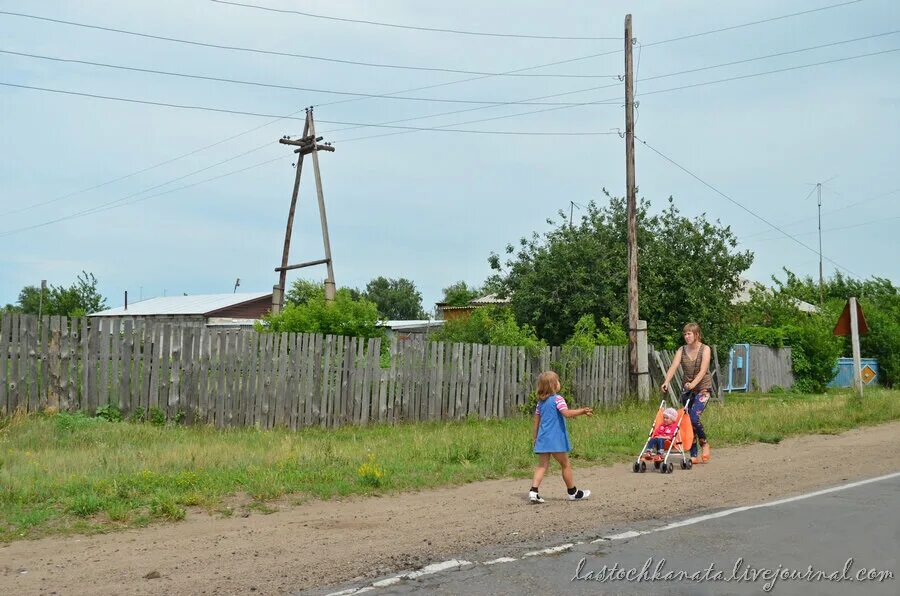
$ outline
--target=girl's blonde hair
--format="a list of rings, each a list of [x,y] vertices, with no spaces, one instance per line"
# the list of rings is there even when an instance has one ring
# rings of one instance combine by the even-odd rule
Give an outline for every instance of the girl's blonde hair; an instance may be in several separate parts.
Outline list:
[[[702,333],[699,324],[694,322],[690,322],[685,325],[683,329],[683,333],[686,332],[693,332],[697,337],[698,341],[702,339]]]
[[[560,387],[560,382],[557,373],[550,371],[545,371],[539,375],[537,383],[537,395],[540,400],[543,400],[556,393]]]

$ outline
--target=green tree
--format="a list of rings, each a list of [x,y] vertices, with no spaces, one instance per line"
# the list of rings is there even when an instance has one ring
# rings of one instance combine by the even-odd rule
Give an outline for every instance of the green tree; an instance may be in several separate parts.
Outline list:
[[[388,320],[402,320],[425,319],[426,315],[422,305],[422,296],[413,282],[405,278],[391,279],[380,276],[368,282],[363,295],[370,301],[375,303],[381,316]]]
[[[430,339],[434,341],[487,344],[510,346],[522,346],[532,349],[541,348],[546,344],[538,339],[533,329],[527,325],[518,325],[512,313],[508,308],[494,307],[482,307],[474,310],[470,315],[457,319],[446,321],[440,330],[430,335]]]
[[[508,245],[506,262],[493,253],[488,261],[496,273],[494,280],[502,283],[505,293],[510,296],[516,320],[534,325],[538,335],[552,345],[561,345],[572,334],[578,319],[590,314],[595,322],[604,318],[621,327],[627,319],[627,265],[625,200],[607,195],[608,203],[602,208],[592,201],[578,224],[570,227],[567,214],[560,211],[558,220],[547,220],[554,229],[544,234],[520,239],[518,246]],[[648,321],[649,340],[659,347],[673,347],[678,343],[684,322],[695,321],[701,323],[707,340],[712,342],[727,322],[731,300],[738,291],[740,274],[752,264],[752,253],[736,251],[737,241],[730,228],[703,216],[692,219],[682,216],[670,196],[667,208],[659,214],[649,215],[650,202],[642,201],[638,210],[638,244],[640,248],[640,315]]]
[[[95,276],[91,273],[83,271],[77,277],[75,282],[69,287],[51,285],[41,294],[41,289],[37,286],[26,286],[20,292],[17,304],[20,312],[27,314],[37,314],[67,316],[80,316],[97,312],[107,308],[105,300],[97,288],[98,282]]]
[[[380,318],[375,304],[365,299],[354,299],[352,291],[346,288],[342,288],[336,291],[335,301],[331,303],[325,301],[324,294],[312,296],[302,303],[288,303],[280,313],[266,315],[258,327],[260,331],[316,333],[362,337],[383,337],[384,331],[376,325]]]
[[[481,296],[481,289],[476,286],[469,287],[465,281],[459,281],[443,289],[444,295],[443,302],[450,306],[466,306],[472,300]]]
[[[860,337],[860,347],[863,356],[878,359],[880,382],[887,386],[896,386],[900,381],[900,289],[887,279],[875,276],[865,280],[855,279],[836,272],[833,277],[825,280],[822,288],[824,328],[829,334],[849,297],[858,297],[869,327],[869,333]],[[772,277],[776,287],[771,298],[758,306],[759,311],[774,310],[773,306],[780,301],[782,314],[779,318],[791,322],[790,307],[795,299],[818,304],[820,297],[819,285],[811,276],[801,277],[784,268],[785,281]],[[840,346],[838,355],[852,356],[850,337],[837,340]],[[793,318],[804,319],[809,317],[799,316],[794,308]]]
[[[324,286],[322,282],[305,279],[300,278],[294,281],[291,285],[285,297],[285,303],[296,305],[304,304],[314,298],[320,298],[324,299]]]

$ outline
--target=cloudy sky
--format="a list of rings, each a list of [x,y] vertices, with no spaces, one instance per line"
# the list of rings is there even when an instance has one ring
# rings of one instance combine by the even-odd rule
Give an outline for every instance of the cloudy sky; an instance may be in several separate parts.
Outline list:
[[[276,143],[282,135],[300,135],[304,106],[316,105],[317,130],[338,148],[321,158],[337,284],[360,287],[377,275],[414,279],[428,306],[456,279],[480,284],[490,272],[486,257],[525,234],[547,230],[546,217],[602,196],[601,188],[624,194],[624,140],[609,132],[623,127],[623,21],[632,12],[639,60],[637,136],[719,191],[816,249],[816,181],[824,181],[822,218],[826,276],[839,266],[859,277],[882,276],[900,282],[896,231],[900,222],[900,52],[884,52],[900,48],[900,5],[895,0],[671,1],[616,2],[512,0],[424,3],[411,0],[236,0],[277,9],[426,28],[509,34],[523,37],[472,35],[331,20],[200,0],[0,0],[0,10],[94,26],[86,27],[0,13],[0,290],[0,304],[14,302],[21,287],[41,281],[69,285],[81,269],[95,273],[111,306],[120,306],[125,289],[131,297],[230,292],[237,277],[243,291],[269,291],[276,280],[293,175],[291,150]],[[687,215],[706,214],[731,226],[757,258],[748,276],[763,282],[783,267],[817,276],[818,257],[639,143],[635,165],[640,194],[660,209],[670,194]],[[322,249],[311,169],[304,171],[291,262],[321,259]],[[260,116],[113,101],[47,90],[256,113]],[[262,83],[256,86],[89,65],[85,62]],[[383,95],[426,87],[397,96],[464,102],[406,100],[339,95],[320,91]],[[162,40],[147,35],[270,52],[249,52]],[[557,76],[489,76],[560,61],[566,63],[519,73]],[[445,129],[430,131],[353,126],[349,123]],[[751,75],[823,62],[827,64],[756,76]],[[456,130],[531,134],[477,134]],[[305,274],[324,278],[324,267]]]

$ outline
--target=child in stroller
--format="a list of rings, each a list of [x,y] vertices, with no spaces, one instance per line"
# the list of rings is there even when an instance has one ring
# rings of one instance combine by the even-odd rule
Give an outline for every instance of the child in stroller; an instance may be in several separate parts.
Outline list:
[[[632,466],[633,472],[646,472],[648,460],[662,473],[671,473],[674,469],[674,464],[669,461],[670,457],[681,456],[681,469],[692,469],[692,462],[686,453],[693,442],[693,435],[691,423],[684,409],[667,408],[664,399],[660,404],[656,417],[644,446]]]

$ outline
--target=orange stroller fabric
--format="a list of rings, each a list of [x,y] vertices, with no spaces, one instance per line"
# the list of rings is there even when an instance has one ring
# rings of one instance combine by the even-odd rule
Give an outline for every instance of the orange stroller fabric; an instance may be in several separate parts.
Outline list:
[[[694,438],[692,425],[688,414],[683,407],[677,410],[676,420],[679,420],[679,433],[682,444],[682,449],[687,452],[691,448]],[[660,408],[657,413],[654,423],[654,430],[662,423],[664,410]],[[676,434],[676,439],[680,437]]]

